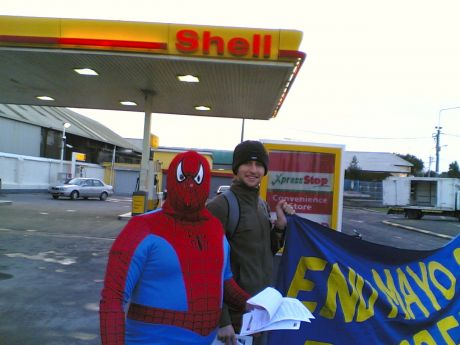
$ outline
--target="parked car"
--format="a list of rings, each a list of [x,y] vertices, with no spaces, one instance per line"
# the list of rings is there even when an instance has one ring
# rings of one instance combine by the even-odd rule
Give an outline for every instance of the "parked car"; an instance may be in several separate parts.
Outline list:
[[[49,187],[48,192],[52,195],[53,199],[57,199],[61,196],[68,197],[72,200],[80,198],[88,199],[90,197],[96,197],[103,201],[113,194],[113,187],[104,183],[104,182],[99,179],[93,178],[74,178],[67,181],[63,184]]]
[[[223,185],[219,186],[216,193],[217,193],[217,195],[221,194],[227,190],[231,188],[230,187],[229,185]]]

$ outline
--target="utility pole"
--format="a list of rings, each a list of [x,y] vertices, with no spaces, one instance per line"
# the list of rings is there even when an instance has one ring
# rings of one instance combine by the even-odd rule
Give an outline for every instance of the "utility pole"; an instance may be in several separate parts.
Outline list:
[[[436,144],[436,173],[439,174],[439,168],[440,160],[439,153],[441,149],[440,140],[441,130],[442,128],[440,123],[441,121],[441,115],[443,111],[446,111],[456,109],[460,109],[460,107],[458,106],[457,106],[455,107],[444,108],[439,110],[438,119],[438,126],[435,127],[436,131],[437,130],[435,135],[434,133],[433,137],[435,138]]]
[[[430,154],[429,159],[429,163],[428,168],[427,175],[429,178],[431,171],[431,165],[433,161],[433,158]]]
[[[436,169],[435,167],[436,174],[440,174],[439,173],[440,153],[439,155],[441,148],[440,143],[440,139],[441,131],[442,127],[438,126],[436,126],[435,129],[437,130],[435,135],[436,145]]]

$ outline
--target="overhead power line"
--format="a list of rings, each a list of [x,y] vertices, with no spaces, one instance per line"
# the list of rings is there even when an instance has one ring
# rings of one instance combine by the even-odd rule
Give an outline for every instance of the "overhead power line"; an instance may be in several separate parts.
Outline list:
[[[460,137],[460,135],[451,134],[445,133],[441,133],[447,136],[458,137]]]
[[[295,129],[295,130],[319,135],[325,135],[329,136],[342,137],[360,139],[391,140],[420,140],[431,139],[431,137],[378,137],[358,136],[349,135],[330,133],[320,132],[304,130]]]

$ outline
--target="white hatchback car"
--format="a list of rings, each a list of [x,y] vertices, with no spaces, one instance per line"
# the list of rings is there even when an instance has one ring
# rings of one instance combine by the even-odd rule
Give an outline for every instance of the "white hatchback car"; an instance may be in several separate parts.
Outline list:
[[[113,194],[113,187],[104,183],[104,182],[99,179],[93,178],[74,178],[61,185],[51,186],[49,187],[48,192],[52,195],[53,199],[57,199],[61,196],[68,197],[72,200],[80,198],[88,199],[90,197],[96,197],[103,201]]]

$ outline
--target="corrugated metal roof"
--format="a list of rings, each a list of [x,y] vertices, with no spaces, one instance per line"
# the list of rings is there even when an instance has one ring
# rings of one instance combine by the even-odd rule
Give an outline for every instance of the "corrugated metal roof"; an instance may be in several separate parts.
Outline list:
[[[0,117],[2,117],[47,128],[53,129],[59,131],[63,131],[63,124],[67,122],[73,125],[65,130],[66,132],[86,138],[115,145],[119,147],[133,150],[137,152],[142,152],[141,148],[123,138],[100,123],[66,108],[36,106],[5,104],[0,104]]]
[[[134,140],[126,140],[100,123],[66,108],[5,104],[0,104],[0,117],[3,117],[14,120],[60,131],[63,129],[63,123],[67,122],[73,124],[66,131],[72,134],[102,142],[105,142],[123,148],[131,149],[137,152],[142,152],[141,143],[140,145]],[[359,167],[365,171],[408,173],[413,165],[409,162],[392,153],[384,152],[372,152],[344,151],[344,168],[346,169],[350,164],[355,155],[357,158]],[[213,155],[214,164],[226,164],[231,165],[232,155],[233,151],[222,150],[200,149],[211,152]]]
[[[383,152],[370,152],[348,151],[344,151],[344,169],[348,168],[355,155],[358,161],[358,166],[364,171],[385,172],[404,173],[408,173],[413,164],[401,158],[397,155],[393,153]]]

